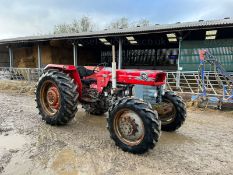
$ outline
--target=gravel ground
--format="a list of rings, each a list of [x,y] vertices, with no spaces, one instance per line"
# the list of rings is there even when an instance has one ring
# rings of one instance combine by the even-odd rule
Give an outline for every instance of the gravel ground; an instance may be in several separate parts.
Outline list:
[[[52,127],[44,123],[41,119],[36,108],[33,96],[21,95],[0,92],[0,174],[9,175],[23,175],[27,174],[44,175],[51,175],[55,174],[62,175],[68,174],[72,175],[81,174],[111,174],[115,175],[126,174],[132,175],[139,174],[173,174],[171,175],[180,174],[188,175],[197,174],[233,174],[233,115],[232,111],[224,112],[213,110],[209,110],[202,111],[195,109],[189,109],[187,121],[180,130],[174,133],[169,133],[163,132],[160,140],[155,149],[143,155],[135,155],[123,152],[114,145],[113,141],[109,138],[109,134],[106,128],[106,122],[104,117],[91,116],[85,113],[80,109],[75,118],[69,125],[62,127]]]

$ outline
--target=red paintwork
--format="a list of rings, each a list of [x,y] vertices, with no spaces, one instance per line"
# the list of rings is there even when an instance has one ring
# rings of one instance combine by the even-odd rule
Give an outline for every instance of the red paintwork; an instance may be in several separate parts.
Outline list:
[[[160,86],[165,84],[166,74],[166,73],[160,71],[140,70],[134,70],[124,69],[122,70],[118,70],[116,71],[116,75],[117,83],[122,84],[142,85],[151,86]],[[106,87],[109,82],[112,79],[111,68],[103,68],[101,71],[96,74],[98,91],[101,92],[104,87]],[[144,74],[145,72],[148,76],[148,80],[145,80],[141,79],[141,74]],[[156,80],[157,78],[157,82]]]
[[[59,92],[57,86],[53,85],[48,89],[47,93],[47,97],[50,107],[52,107],[54,109],[58,110],[60,105],[59,102]]]
[[[201,62],[202,61],[204,61],[206,52],[208,51],[204,50],[200,50],[199,53]]]
[[[166,73],[161,71],[154,70],[150,70],[124,69],[122,70],[117,70],[116,73],[117,84],[122,84],[143,85],[150,86],[160,86],[165,84],[166,78]],[[86,79],[91,78],[97,79],[97,87],[96,87],[99,92],[102,92],[103,88],[107,86],[109,82],[111,82],[112,77],[111,68],[108,68],[100,67],[97,73],[89,77],[86,77]],[[45,70],[46,69],[55,68],[61,69],[72,77],[79,86],[79,92],[81,95],[82,84],[79,75],[75,66],[69,65],[51,65],[53,64],[46,66]],[[144,74],[148,75],[145,77],[148,79],[143,80],[141,76]],[[93,70],[94,67],[88,66],[86,68]]]

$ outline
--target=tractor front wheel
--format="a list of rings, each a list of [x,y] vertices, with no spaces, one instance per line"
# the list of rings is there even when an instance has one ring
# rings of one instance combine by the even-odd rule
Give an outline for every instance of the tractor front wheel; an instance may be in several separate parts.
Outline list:
[[[171,92],[166,92],[164,96],[162,98],[162,103],[158,104],[155,105],[154,108],[158,113],[160,119],[162,123],[162,130],[165,131],[171,132],[175,131],[181,127],[185,120],[187,115],[185,102],[184,103],[182,98],[178,96]]]
[[[108,129],[112,138],[117,146],[118,146],[124,151],[130,152],[136,154],[141,154],[146,152],[150,149],[153,149],[158,140],[160,136],[161,124],[158,118],[157,113],[151,110],[147,103],[137,99],[129,98],[124,98],[119,100],[113,105],[111,110],[109,111],[109,115],[107,119],[108,123]]]
[[[71,79],[69,75],[59,71],[60,70],[49,70],[42,74],[42,75],[39,80],[36,91],[36,99],[37,107],[39,111],[39,114],[42,115],[42,119],[48,124],[53,125],[62,125],[66,124],[75,117],[76,111],[77,113],[78,98],[77,85],[73,82],[75,81]]]

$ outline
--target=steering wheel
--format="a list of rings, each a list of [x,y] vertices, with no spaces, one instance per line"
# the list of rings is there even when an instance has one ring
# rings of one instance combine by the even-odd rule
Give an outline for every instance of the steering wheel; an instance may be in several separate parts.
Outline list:
[[[98,72],[99,72],[98,68],[101,66],[106,67],[107,65],[107,63],[105,62],[103,63],[101,63],[94,67],[93,72],[97,73]]]

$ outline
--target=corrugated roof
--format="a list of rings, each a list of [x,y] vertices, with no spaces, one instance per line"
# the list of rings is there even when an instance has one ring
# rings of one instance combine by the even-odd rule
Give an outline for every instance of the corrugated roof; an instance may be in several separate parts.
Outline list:
[[[168,32],[179,31],[188,30],[203,29],[214,28],[229,27],[233,27],[233,19],[222,19],[218,20],[200,21],[191,22],[187,22],[172,24],[167,24],[157,25],[146,27],[140,27],[121,29],[108,30],[91,32],[74,33],[70,34],[61,34],[51,35],[37,36],[21,37],[9,39],[0,40],[0,44],[7,44],[23,42],[28,42],[43,41],[57,39],[69,39],[74,38],[72,39],[85,38],[96,37],[117,36],[127,35],[138,34],[157,33],[164,32]]]

